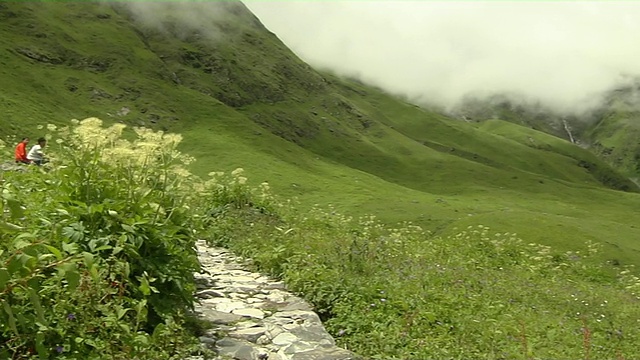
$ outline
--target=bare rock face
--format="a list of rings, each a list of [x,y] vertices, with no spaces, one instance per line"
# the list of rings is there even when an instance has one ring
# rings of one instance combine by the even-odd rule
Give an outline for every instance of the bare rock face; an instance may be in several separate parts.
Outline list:
[[[3,171],[16,171],[23,172],[27,169],[25,164],[18,164],[10,162],[0,163],[0,173]]]
[[[197,295],[199,302],[195,308],[199,318],[212,324],[213,328],[200,338],[202,345],[216,351],[220,359],[255,360],[357,360],[362,359],[351,352],[336,346],[334,340],[324,327],[317,314],[313,312],[311,306],[302,299],[286,291],[284,284],[259,274],[247,271],[242,265],[242,261],[224,249],[208,247],[205,241],[199,241],[197,245],[199,257],[203,269],[202,273],[195,274],[198,287]],[[198,356],[186,360],[199,360]]]

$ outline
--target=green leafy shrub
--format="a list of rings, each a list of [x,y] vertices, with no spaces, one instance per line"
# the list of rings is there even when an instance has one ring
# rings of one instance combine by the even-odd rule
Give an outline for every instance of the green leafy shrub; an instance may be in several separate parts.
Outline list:
[[[49,126],[51,140],[47,150],[52,162],[43,167],[28,166],[25,172],[3,172],[1,200],[0,289],[0,358],[28,357],[36,354],[41,358],[77,358],[150,359],[167,358],[184,350],[194,343],[181,325],[188,310],[192,307],[194,286],[193,272],[200,270],[194,243],[196,233],[202,226],[195,199],[197,187],[202,185],[184,168],[191,159],[176,150],[180,136],[136,128],[133,141],[122,139],[123,125],[115,125],[105,128],[100,120],[91,118],[62,129]]]

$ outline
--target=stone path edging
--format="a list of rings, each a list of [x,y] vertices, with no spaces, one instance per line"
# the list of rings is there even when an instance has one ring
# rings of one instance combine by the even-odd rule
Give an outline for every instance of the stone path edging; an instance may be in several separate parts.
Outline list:
[[[200,337],[201,343],[216,351],[219,359],[254,360],[362,360],[351,352],[336,346],[333,338],[328,334],[317,315],[304,300],[286,291],[284,284],[259,274],[247,271],[239,258],[222,248],[209,247],[202,239],[196,245],[203,272],[195,275],[198,288],[196,295],[199,301],[195,308],[198,317],[213,324],[213,328],[207,331],[207,335]]]

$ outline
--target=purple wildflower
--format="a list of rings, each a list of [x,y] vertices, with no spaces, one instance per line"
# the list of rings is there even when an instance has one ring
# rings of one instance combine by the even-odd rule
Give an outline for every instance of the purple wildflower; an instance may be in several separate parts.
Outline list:
[[[57,353],[62,353],[64,350],[65,349],[61,346],[57,346],[55,349]]]
[[[71,321],[76,320],[76,318],[75,314],[71,313],[69,313],[66,318]]]

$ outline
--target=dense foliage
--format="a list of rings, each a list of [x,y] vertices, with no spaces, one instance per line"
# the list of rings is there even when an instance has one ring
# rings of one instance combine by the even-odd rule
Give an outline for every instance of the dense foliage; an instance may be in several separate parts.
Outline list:
[[[93,118],[75,124],[71,129],[49,126],[49,146],[45,149],[52,162],[43,167],[25,166],[22,171],[2,172],[0,266],[0,358],[24,358],[34,355],[40,358],[115,359],[154,359],[167,358],[187,348],[192,339],[185,334],[181,324],[193,301],[193,272],[200,269],[194,248],[195,230],[201,227],[194,205],[193,187],[196,183],[183,166],[191,160],[176,150],[180,136],[136,128],[133,142],[122,138],[122,124],[104,128],[100,120]]]
[[[289,204],[278,204],[266,196],[268,212],[255,205],[214,217],[217,241],[253,258],[258,267],[284,279],[291,288],[313,303],[340,344],[372,359],[626,359],[639,356],[640,280],[631,268],[619,269],[597,261],[598,245],[587,241],[580,250],[560,253],[547,246],[524,242],[514,234],[493,232],[483,224],[459,230],[457,236],[435,237],[408,222],[397,228],[385,226],[373,217],[353,219],[332,211],[314,210],[302,213]]]

